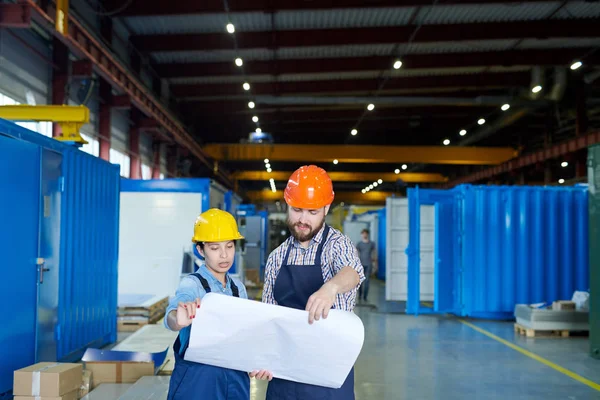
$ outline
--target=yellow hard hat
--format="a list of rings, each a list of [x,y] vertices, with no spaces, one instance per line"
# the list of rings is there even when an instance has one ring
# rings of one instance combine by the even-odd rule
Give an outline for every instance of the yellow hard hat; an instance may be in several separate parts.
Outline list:
[[[194,235],[191,242],[217,242],[242,239],[245,239],[239,232],[235,218],[229,213],[220,209],[212,208],[199,215],[194,226]]]

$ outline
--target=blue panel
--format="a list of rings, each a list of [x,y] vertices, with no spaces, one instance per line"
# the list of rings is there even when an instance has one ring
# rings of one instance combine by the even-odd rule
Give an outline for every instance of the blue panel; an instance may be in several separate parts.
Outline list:
[[[2,254],[2,271],[3,279],[0,279],[0,309],[3,320],[3,327],[0,332],[0,394],[12,389],[13,371],[34,363],[35,351],[35,324],[37,300],[36,288],[37,276],[36,260],[38,253],[38,236],[40,187],[40,158],[39,147],[22,141],[16,140],[0,135],[0,180],[0,208],[3,216],[0,231],[0,254]]]
[[[49,361],[56,361],[57,349],[55,326],[58,316],[60,254],[61,198],[62,154],[52,150],[42,149],[41,187],[40,216],[40,230],[39,257],[45,261],[39,268],[43,268],[38,284],[37,348],[36,362]]]
[[[385,280],[386,272],[386,246],[385,248],[386,240],[386,208],[384,207],[378,210],[378,222],[379,220],[378,229],[378,239],[377,248],[378,268],[377,277],[382,280]]]
[[[409,243],[406,251],[408,258],[408,276],[407,299],[407,307],[406,312],[410,314],[418,314],[420,307],[420,217],[419,188],[407,189],[408,199],[409,225]]]
[[[453,252],[457,247],[455,243],[457,236],[453,234],[447,236],[446,232],[453,232],[453,208],[454,204],[450,202],[439,202],[435,208],[436,227],[435,236],[435,268],[434,272],[435,286],[435,292],[434,310],[438,312],[449,312],[453,311],[455,306],[454,297],[455,289],[452,283],[455,277],[454,270],[455,266]]]
[[[77,150],[71,149],[64,152],[64,165],[65,187],[63,195],[61,265],[59,323],[57,329],[59,338],[58,360],[77,360],[88,346],[99,346],[116,341],[117,279],[119,213],[119,189],[120,179],[118,166],[106,162]]]
[[[463,185],[446,192],[456,194],[454,220],[452,224],[445,221],[447,211],[442,212],[443,206],[438,209],[436,238],[436,247],[439,257],[437,274],[447,279],[445,266],[454,265],[453,291],[454,311],[457,315],[483,318],[508,319],[513,318],[515,304],[545,302],[571,298],[574,290],[588,290],[589,277],[587,206],[588,199],[587,186],[570,187],[478,186]],[[409,190],[409,209],[411,222],[419,204],[443,204],[444,200],[437,190]],[[410,289],[414,289],[419,277],[415,275],[419,260],[409,257],[409,313],[418,311],[418,299],[410,299]],[[436,290],[436,303],[447,304],[449,297],[449,288],[443,286],[443,281],[439,281]],[[419,227],[410,223],[410,253],[418,252],[418,247],[414,248],[412,243],[418,243],[418,238],[413,232],[418,232]],[[445,246],[452,242],[452,251]]]
[[[210,179],[206,178],[188,178],[166,179],[142,180],[126,179],[124,177],[121,181],[121,192],[180,192],[203,193],[209,193],[210,187]]]

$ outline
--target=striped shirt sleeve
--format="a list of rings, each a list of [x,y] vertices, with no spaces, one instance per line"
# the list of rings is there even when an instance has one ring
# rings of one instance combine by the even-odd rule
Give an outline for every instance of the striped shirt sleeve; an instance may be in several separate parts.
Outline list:
[[[277,252],[275,251],[269,255],[265,268],[265,274],[262,297],[262,302],[270,304],[277,304],[274,298],[273,288],[274,288],[276,277],[276,273],[275,269],[277,265],[276,262],[276,256]]]
[[[348,266],[354,269],[359,274],[359,285],[365,280],[363,264],[361,264],[356,247],[353,244],[349,237],[344,235],[340,235],[335,242],[332,248],[333,256],[333,264],[334,274],[336,274],[343,268]]]

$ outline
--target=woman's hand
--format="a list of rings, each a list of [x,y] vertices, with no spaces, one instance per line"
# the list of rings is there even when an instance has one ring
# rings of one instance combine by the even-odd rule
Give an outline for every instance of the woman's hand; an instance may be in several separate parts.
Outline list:
[[[273,373],[265,370],[255,371],[257,370],[253,371],[249,374],[251,378],[255,378],[261,380],[266,380],[271,381],[273,378]]]
[[[200,308],[201,302],[198,297],[195,301],[191,302],[179,302],[178,307],[176,311],[176,322],[181,328],[191,325],[193,319],[195,318],[197,310]]]

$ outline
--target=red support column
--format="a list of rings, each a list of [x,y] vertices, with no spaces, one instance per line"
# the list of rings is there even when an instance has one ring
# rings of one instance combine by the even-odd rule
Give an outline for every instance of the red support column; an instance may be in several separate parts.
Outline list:
[[[53,62],[59,69],[54,70],[52,80],[52,104],[57,105],[61,105],[66,103],[67,99],[66,87],[67,87],[69,79],[69,74],[68,70],[69,64],[69,50],[61,41],[54,37],[53,42]],[[59,124],[53,123],[53,137],[57,137],[62,133]]]
[[[155,143],[153,146],[154,153],[152,171],[152,179],[159,179],[160,177],[160,150],[161,146],[160,143]]]
[[[141,112],[135,107],[133,107],[130,112],[130,116],[132,123],[129,132],[130,168],[130,179],[142,179],[141,169],[140,146],[140,135],[139,121],[141,116]]]
[[[110,161],[111,135],[111,119],[112,89],[109,83],[107,83],[104,79],[100,78],[99,95],[100,93],[99,120],[99,134],[100,158],[107,161]]]

